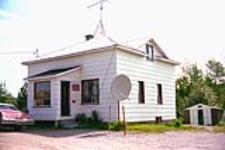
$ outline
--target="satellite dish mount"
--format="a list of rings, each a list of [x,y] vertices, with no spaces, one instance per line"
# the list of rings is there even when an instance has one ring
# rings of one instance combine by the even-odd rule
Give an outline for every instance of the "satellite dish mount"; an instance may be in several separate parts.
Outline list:
[[[120,101],[127,99],[128,99],[128,97],[130,93],[132,86],[130,79],[125,75],[117,75],[113,80],[111,84],[111,93],[114,98],[118,101],[118,121],[120,121]],[[125,112],[125,108],[126,107],[122,106],[122,112],[124,127],[124,135],[126,135],[126,121]]]

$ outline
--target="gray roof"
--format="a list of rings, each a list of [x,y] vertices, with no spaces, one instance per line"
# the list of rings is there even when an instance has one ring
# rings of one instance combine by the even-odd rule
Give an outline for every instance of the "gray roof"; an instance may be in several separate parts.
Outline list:
[[[110,38],[108,37],[96,37],[88,41],[84,41],[76,44],[73,44],[64,48],[51,52],[50,54],[44,55],[34,60],[27,61],[22,63],[22,64],[27,65],[33,64],[55,60],[71,57],[76,56],[102,51],[106,51],[110,49],[118,48],[118,49],[133,53],[140,56],[144,57],[146,55],[145,52],[145,44],[150,43],[154,46],[156,47],[158,54],[162,57],[157,56],[157,60],[160,61],[174,65],[178,65],[179,63],[173,60],[169,59],[167,55],[165,53],[153,39],[146,38],[141,40],[130,41],[126,42],[116,42]]]
[[[195,105],[194,105],[187,108],[186,107],[187,110],[192,109],[202,109],[204,106],[204,108],[215,109],[222,109],[216,106],[211,106],[200,103]]]
[[[71,71],[80,67],[81,66],[76,66],[72,67],[62,68],[53,69],[43,72],[30,76],[29,76],[26,78],[27,80],[35,78],[41,78],[50,77],[57,76],[57,75]]]

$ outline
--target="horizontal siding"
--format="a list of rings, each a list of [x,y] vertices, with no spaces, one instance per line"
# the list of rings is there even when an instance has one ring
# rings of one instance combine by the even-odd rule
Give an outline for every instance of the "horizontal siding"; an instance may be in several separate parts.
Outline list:
[[[82,113],[91,114],[92,111],[95,110],[99,112],[100,116],[104,121],[108,121],[112,120],[115,121],[117,117],[117,102],[114,101],[111,95],[110,87],[112,80],[116,74],[116,58],[115,51],[109,49],[109,51],[97,53],[89,54],[82,56],[69,58],[61,60],[53,61],[45,63],[35,64],[29,67],[29,76],[43,72],[52,69],[70,67],[80,65],[81,67],[81,71],[77,71],[73,73],[57,78],[55,82],[55,87],[52,86],[52,99],[54,106],[50,111],[43,109],[39,110],[35,109],[31,109],[32,113],[38,117],[35,118],[46,118],[37,111],[39,111],[44,114],[44,113],[48,114],[47,117],[50,116],[49,113],[54,114],[54,120],[69,119],[73,119],[77,113]],[[60,117],[60,81],[71,81],[71,85],[76,82],[76,83],[81,84],[81,80],[86,79],[90,79],[93,78],[99,78],[100,84],[100,105],[81,105],[81,92],[75,92],[71,91],[70,96],[70,101],[71,117]],[[33,99],[31,95],[29,98],[29,102],[32,103]],[[77,103],[71,103],[74,99]],[[110,112],[110,106],[112,111]]]
[[[175,105],[175,70],[174,66],[163,63],[157,62],[146,61],[144,57],[138,57],[134,55],[118,50],[117,53],[117,74],[124,74],[128,76],[131,80],[132,84],[132,88],[131,92],[129,96],[129,100],[121,101],[121,105],[125,107],[126,114],[126,118],[129,122],[144,121],[154,121],[156,116],[161,116],[165,120],[170,120],[176,118],[175,111],[176,110]],[[145,89],[145,104],[138,104],[138,81],[144,81]],[[157,84],[162,84],[163,98],[163,105],[157,105]],[[122,118],[122,114],[121,115]]]
[[[50,83],[51,89],[51,106],[49,107],[44,108],[34,107],[34,95],[33,90],[34,92],[33,86],[34,88],[34,82],[29,81],[28,86],[28,106],[29,112],[34,119],[37,120],[55,120],[57,114],[54,112],[58,111],[57,107],[56,107],[58,103],[57,100],[56,98],[55,100],[55,95],[57,94],[55,88],[56,80],[52,80]]]
[[[29,76],[43,72],[52,69],[76,66],[81,65],[81,71],[77,71],[61,77],[55,78],[51,83],[51,108],[35,108],[31,107],[33,102],[33,82],[29,82],[29,91],[28,95],[29,105],[29,109],[34,118],[40,120],[50,120],[73,119],[77,113],[85,113],[90,115],[93,110],[97,110],[104,121],[117,121],[117,102],[111,95],[111,83],[114,77],[119,74],[124,74],[128,75],[132,82],[132,89],[128,100],[123,101],[120,106],[125,105],[127,120],[131,122],[140,121],[154,121],[156,116],[162,116],[163,119],[167,120],[175,118],[175,82],[174,67],[167,64],[156,62],[153,63],[145,60],[144,58],[128,53],[120,51],[116,51],[111,50],[111,51],[89,54],[82,56],[70,58],[44,63],[36,64],[29,66]],[[100,84],[100,105],[81,105],[81,91],[71,91],[70,96],[71,117],[60,117],[60,81],[71,81],[71,85],[74,83],[81,85],[81,80],[86,79],[90,79],[93,78],[99,78]],[[144,81],[145,85],[145,104],[138,104],[137,96],[138,92],[138,81]],[[159,83],[163,85],[163,91],[164,101],[163,105],[157,105],[157,84]],[[76,103],[71,102],[75,99]]]

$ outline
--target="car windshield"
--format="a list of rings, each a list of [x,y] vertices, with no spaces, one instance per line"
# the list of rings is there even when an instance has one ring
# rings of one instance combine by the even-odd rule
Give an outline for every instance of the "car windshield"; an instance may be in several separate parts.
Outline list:
[[[0,105],[0,109],[9,110],[18,110],[15,106],[7,105]]]

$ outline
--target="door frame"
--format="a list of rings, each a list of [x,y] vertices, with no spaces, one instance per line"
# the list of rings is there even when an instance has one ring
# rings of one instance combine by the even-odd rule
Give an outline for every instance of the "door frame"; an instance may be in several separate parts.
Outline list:
[[[197,114],[198,112],[198,125],[204,125],[204,110],[202,109],[198,109]],[[200,114],[201,114],[202,115],[200,115]],[[201,116],[201,119],[200,117]]]
[[[71,106],[70,101],[70,81],[60,81],[60,116],[63,117],[67,117],[71,116],[71,111],[70,104]],[[68,88],[66,92],[67,93],[66,96],[66,102],[64,98],[65,96],[63,94],[63,88],[64,84],[66,87],[64,88]],[[66,106],[67,111],[63,111],[65,108]]]

